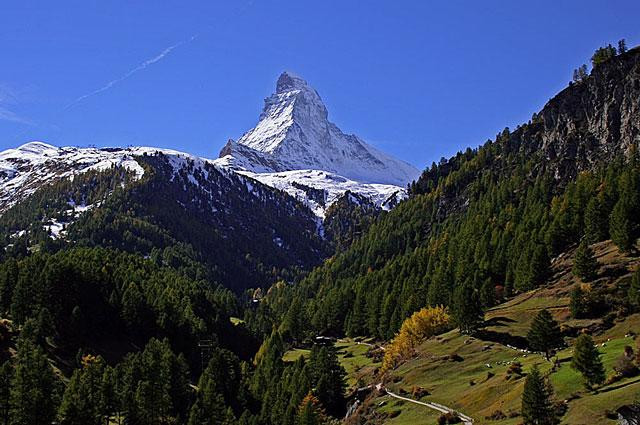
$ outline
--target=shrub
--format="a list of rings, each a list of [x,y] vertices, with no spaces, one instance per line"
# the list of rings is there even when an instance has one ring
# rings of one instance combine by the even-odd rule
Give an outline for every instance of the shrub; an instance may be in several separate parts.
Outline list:
[[[438,419],[438,425],[454,424],[462,422],[461,418],[459,417],[457,413],[453,412],[447,412],[449,413],[442,414]]]
[[[634,376],[638,374],[638,368],[633,362],[634,356],[634,352],[632,347],[626,346],[623,353],[618,357],[614,365],[614,369],[620,376],[625,377],[630,377]]]
[[[509,367],[506,372],[507,376],[506,379],[508,380],[514,377],[517,379],[521,378],[523,376],[522,365],[520,362],[513,362]]]
[[[491,415],[485,417],[485,419],[495,421],[502,420],[507,418],[507,416],[503,411],[499,410],[495,410]]]

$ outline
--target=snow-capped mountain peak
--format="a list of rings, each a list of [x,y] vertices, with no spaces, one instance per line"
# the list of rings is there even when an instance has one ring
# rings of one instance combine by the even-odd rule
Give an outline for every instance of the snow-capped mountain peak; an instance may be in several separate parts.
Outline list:
[[[276,93],[283,93],[295,90],[313,90],[304,79],[297,75],[289,71],[284,71],[279,77],[276,83]]]
[[[257,125],[246,133],[236,142],[230,141],[221,152],[220,163],[238,170],[259,173],[268,173],[299,170],[324,170],[362,183],[386,184],[404,187],[408,183],[418,176],[418,170],[409,164],[391,157],[370,146],[357,136],[343,133],[337,126],[329,121],[327,109],[318,93],[301,78],[289,72],[284,72],[278,79],[275,93],[265,99],[265,105]]]

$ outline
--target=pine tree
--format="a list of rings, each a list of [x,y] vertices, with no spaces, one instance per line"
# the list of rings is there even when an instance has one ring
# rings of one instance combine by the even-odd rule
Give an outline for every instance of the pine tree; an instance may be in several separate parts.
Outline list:
[[[572,79],[573,83],[577,83],[587,78],[588,74],[587,67],[585,63],[578,68],[574,69],[573,73],[573,77]]]
[[[552,399],[552,389],[550,385],[541,374],[536,364],[527,376],[525,383],[522,398],[521,414],[525,425],[551,425],[556,424],[557,420],[553,406]]]
[[[598,197],[593,197],[588,203],[586,208],[584,217],[585,235],[586,240],[590,243],[595,243],[606,239],[608,235],[608,218],[604,207]]]
[[[483,283],[481,289],[481,300],[482,304],[485,308],[489,308],[496,305],[495,286],[491,278],[487,278]]]
[[[346,380],[345,382],[346,372],[339,362],[334,347],[322,347],[314,346],[311,351],[308,363],[309,376],[311,377],[311,384],[315,389],[314,394],[331,415],[338,416],[344,414]]]
[[[594,67],[606,62],[612,58],[616,56],[616,49],[609,43],[607,46],[599,48],[596,50],[591,59],[592,63]]]
[[[572,271],[575,276],[577,276],[586,282],[590,281],[596,278],[597,276],[598,263],[591,248],[587,242],[588,241],[583,240],[576,251]]]
[[[550,262],[545,245],[534,243],[526,247],[522,252],[518,260],[515,272],[515,287],[522,291],[528,291],[543,283],[549,274],[550,266]]]
[[[480,301],[477,293],[470,283],[464,283],[454,291],[452,310],[452,317],[456,325],[460,328],[460,332],[465,333],[470,333],[476,331],[483,321],[484,315]]]
[[[616,244],[621,251],[625,252],[629,252],[633,247],[634,242],[632,232],[633,232],[631,220],[629,218],[629,207],[622,197],[615,205],[610,218],[610,233],[612,241]]]
[[[627,50],[626,42],[625,39],[622,39],[618,41],[618,54],[622,54],[626,52]]]
[[[211,378],[209,373],[203,373],[198,383],[198,391],[196,400],[191,408],[188,423],[188,425],[217,425],[232,424],[234,421],[233,415],[228,412],[225,406],[225,402],[223,396],[217,390],[217,383]]]
[[[527,339],[531,348],[537,351],[541,351],[545,353],[545,358],[548,360],[552,350],[559,347],[563,344],[563,341],[558,324],[553,318],[549,311],[543,308],[536,316],[533,321],[530,329],[527,335]]]
[[[55,398],[57,391],[56,378],[44,352],[30,340],[21,338],[18,344],[18,350],[16,366],[11,382],[10,399],[10,425],[49,425],[55,418]]]
[[[570,293],[570,313],[573,318],[585,318],[588,314],[588,306],[585,299],[585,294],[580,285],[576,284],[572,289]]]
[[[304,312],[301,300],[297,297],[295,297],[292,302],[280,326],[280,333],[289,337],[295,342],[303,340],[304,320]]]
[[[580,81],[578,70],[577,68],[575,69],[574,69],[572,77],[572,82],[576,83]]]
[[[108,366],[106,366],[102,378],[102,400],[101,402],[104,407],[104,412],[107,417],[116,417],[120,420],[121,405],[121,401],[118,393],[121,388],[121,383],[116,369]],[[119,420],[117,424],[120,424]]]
[[[102,384],[102,377],[104,369],[104,363],[101,358],[88,355],[83,357],[83,362],[82,369],[76,369],[73,374],[63,396],[62,402],[59,408],[58,414],[61,424],[66,425],[102,425],[105,412],[103,403]]]
[[[585,380],[585,387],[590,390],[594,385],[598,385],[603,383],[605,379],[605,371],[602,362],[600,358],[600,354],[590,336],[586,334],[581,334],[576,341],[571,366],[582,374]]]
[[[587,66],[586,64],[582,64],[579,68],[578,71],[580,80],[583,80],[588,77],[588,71]]]
[[[9,361],[5,361],[0,368],[0,424],[4,425],[8,425],[10,416],[9,417],[10,407],[10,386],[11,380],[13,373],[13,366]]]

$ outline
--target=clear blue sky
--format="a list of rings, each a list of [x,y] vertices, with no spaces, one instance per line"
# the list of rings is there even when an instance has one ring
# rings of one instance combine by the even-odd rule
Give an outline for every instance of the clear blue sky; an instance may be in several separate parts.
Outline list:
[[[306,78],[319,92],[329,109],[330,118],[345,131],[356,133],[374,145],[421,168],[466,147],[479,145],[502,129],[525,121],[569,81],[574,68],[588,61],[595,47],[626,37],[629,46],[640,42],[640,1],[453,1],[273,1],[251,0],[217,1],[24,1],[4,2],[0,9],[0,150],[38,139],[56,145],[147,145],[173,148],[213,158],[228,138],[237,138],[256,123],[264,98],[272,92],[280,71],[290,70]],[[74,102],[120,78],[104,91]]]

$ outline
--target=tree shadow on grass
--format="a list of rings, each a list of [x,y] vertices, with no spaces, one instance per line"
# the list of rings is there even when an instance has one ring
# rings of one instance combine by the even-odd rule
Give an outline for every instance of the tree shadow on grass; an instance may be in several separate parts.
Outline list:
[[[481,329],[476,332],[474,336],[485,341],[489,341],[511,346],[522,349],[528,349],[528,344],[527,339],[521,336],[512,335],[508,333],[494,331],[485,329]]]
[[[623,388],[636,383],[640,382],[640,376],[636,376],[635,379],[631,379],[625,382],[623,382],[613,385],[607,386],[606,388],[600,389],[599,388],[598,393],[604,393],[612,391]]]
[[[494,317],[490,319],[484,321],[484,327],[503,327],[510,323],[514,323],[517,321],[516,320],[506,317],[500,316],[498,317]]]

